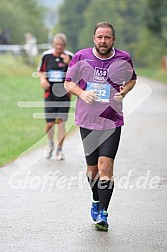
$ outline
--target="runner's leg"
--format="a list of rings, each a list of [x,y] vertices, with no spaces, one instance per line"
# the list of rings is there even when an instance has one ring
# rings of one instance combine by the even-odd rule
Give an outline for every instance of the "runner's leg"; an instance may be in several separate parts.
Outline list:
[[[90,214],[91,212],[91,216],[94,222],[95,220],[96,222],[96,219],[99,213],[99,200],[98,187],[99,177],[98,170],[98,166],[96,165],[87,165],[87,177],[90,187],[92,191],[93,200],[92,202],[91,209]]]
[[[56,121],[56,122],[58,129],[58,148],[61,149],[62,149],[63,144],[65,137],[65,123],[62,119],[58,118]]]
[[[54,143],[54,130],[55,118],[53,117],[52,116],[53,113],[55,113],[55,108],[51,106],[48,106],[49,101],[50,102],[54,102],[53,97],[51,93],[46,99],[45,97],[45,112],[46,126],[45,131],[48,137],[49,143],[51,145],[55,144]]]
[[[98,164],[98,157],[99,153],[98,152],[98,148],[96,148],[93,152],[88,155],[86,154],[90,151],[89,149],[90,145],[91,144],[88,142],[93,140],[89,138],[89,134],[93,131],[84,128],[80,128],[81,137],[83,141],[83,143],[85,155],[86,160],[87,164],[87,173],[86,173],[88,181],[90,185],[91,191],[92,189],[93,199],[95,201],[99,201],[98,188],[98,184],[99,178],[97,162]]]
[[[103,209],[107,211],[108,207],[113,191],[114,187],[113,172],[113,168],[114,160],[110,158],[106,157],[99,157],[98,165],[99,175],[100,177],[98,185],[99,200],[100,202],[99,211],[101,211]]]
[[[46,128],[46,133],[48,137],[49,143],[48,141],[48,145],[44,152],[44,157],[46,158],[50,158],[54,149],[54,126],[55,122],[53,121],[47,121]]]
[[[118,149],[120,138],[121,131],[121,127],[119,127],[114,130],[116,131],[111,131],[111,135],[99,146],[99,150],[98,169],[100,178],[99,180],[98,189],[100,205],[99,208],[100,212],[103,209],[107,211],[108,206],[111,199],[114,188],[113,170],[114,164],[114,160]]]
[[[66,104],[67,107],[57,107],[56,110],[57,115],[56,122],[58,130],[58,139],[57,152],[60,152],[62,156],[63,154],[61,153],[63,144],[65,139],[65,133],[66,135],[65,128],[65,123],[68,119],[68,114],[70,106],[70,99],[68,95],[66,95],[62,97],[55,97],[56,101],[59,101],[61,103]]]
[[[98,172],[98,167],[97,165],[91,166],[87,165],[87,178],[90,185],[91,191],[92,189],[93,196],[93,200],[95,201],[99,201],[98,188],[99,175]]]
[[[46,130],[45,128],[46,132],[46,133],[48,137],[49,143],[53,143],[54,141],[54,127],[55,121],[51,121],[53,122],[47,122],[46,125]]]

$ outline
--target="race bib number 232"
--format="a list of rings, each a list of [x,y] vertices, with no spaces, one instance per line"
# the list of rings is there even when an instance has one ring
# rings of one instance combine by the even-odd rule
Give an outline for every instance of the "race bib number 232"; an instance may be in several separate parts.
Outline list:
[[[97,96],[97,97],[96,101],[101,102],[110,102],[110,101],[111,85],[109,84],[103,84],[91,82],[89,82],[88,81],[86,90],[91,91],[95,91]]]

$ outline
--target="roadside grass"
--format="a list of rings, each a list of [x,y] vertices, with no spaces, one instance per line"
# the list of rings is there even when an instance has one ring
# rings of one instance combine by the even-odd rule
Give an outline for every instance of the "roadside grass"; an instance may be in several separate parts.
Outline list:
[[[42,113],[44,108],[21,108],[17,105],[19,101],[43,101],[43,92],[40,87],[38,78],[32,78],[32,73],[37,70],[26,65],[21,57],[4,54],[0,56],[0,105],[1,103],[0,116],[1,120],[0,127],[0,166],[2,166],[17,158],[18,156],[29,148],[34,144],[44,137],[44,127],[45,123],[44,119],[33,119],[33,113]],[[73,123],[73,118],[71,115],[67,123],[71,126]]]
[[[167,70],[163,70],[159,68],[152,68],[154,69],[148,68],[137,68],[137,71],[136,71],[139,76],[143,76],[156,80],[158,80],[167,84]]]

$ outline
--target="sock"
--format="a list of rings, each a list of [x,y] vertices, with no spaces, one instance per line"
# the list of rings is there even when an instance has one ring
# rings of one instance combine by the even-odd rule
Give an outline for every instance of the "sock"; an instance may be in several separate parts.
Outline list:
[[[93,194],[93,200],[95,201],[99,201],[98,186],[99,179],[93,180],[95,179],[89,179],[91,178],[87,177],[89,183]]]
[[[98,187],[99,201],[100,201],[99,206],[99,210],[100,212],[103,208],[106,212],[107,211],[110,200],[113,192],[114,186],[114,181],[108,180],[99,180]]]

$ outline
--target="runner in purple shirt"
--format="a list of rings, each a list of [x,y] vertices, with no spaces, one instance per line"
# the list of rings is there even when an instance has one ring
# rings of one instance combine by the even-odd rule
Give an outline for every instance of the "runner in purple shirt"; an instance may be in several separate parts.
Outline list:
[[[115,36],[115,30],[112,24],[108,22],[101,22],[95,26],[93,39],[94,41],[94,48],[90,48],[84,49],[76,53],[71,61],[66,75],[65,88],[67,91],[77,96],[75,124],[79,126],[84,148],[87,165],[87,178],[93,193],[93,200],[91,210],[91,215],[93,220],[96,221],[96,227],[101,230],[106,231],[108,230],[108,224],[107,219],[108,215],[107,211],[114,187],[113,170],[114,160],[117,152],[120,139],[121,127],[124,123],[122,109],[122,101],[125,96],[135,85],[137,76],[136,76],[131,58],[128,52],[114,48]]]

